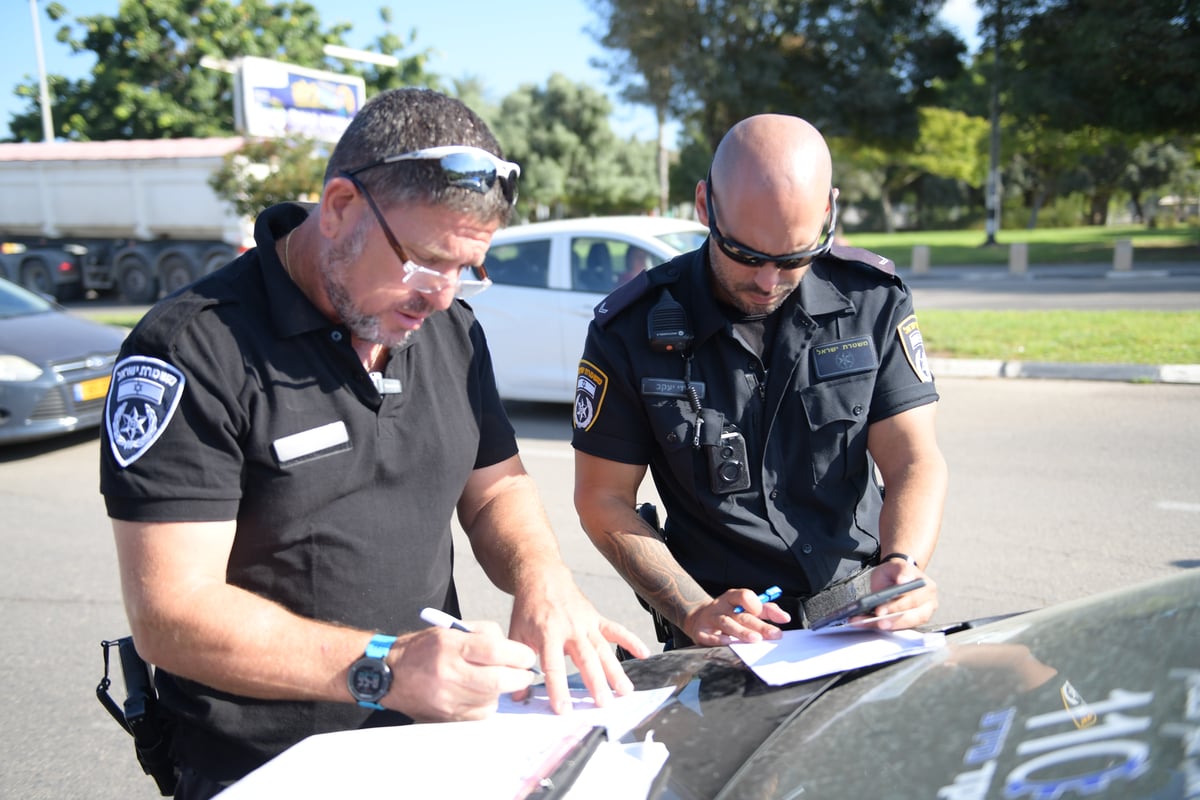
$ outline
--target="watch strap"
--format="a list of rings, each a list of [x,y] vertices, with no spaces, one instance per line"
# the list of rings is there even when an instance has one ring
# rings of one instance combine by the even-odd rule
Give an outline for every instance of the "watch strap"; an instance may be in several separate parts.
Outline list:
[[[398,637],[380,634],[376,634],[371,638],[366,647],[365,656],[369,658],[381,659],[385,658],[388,652]]]

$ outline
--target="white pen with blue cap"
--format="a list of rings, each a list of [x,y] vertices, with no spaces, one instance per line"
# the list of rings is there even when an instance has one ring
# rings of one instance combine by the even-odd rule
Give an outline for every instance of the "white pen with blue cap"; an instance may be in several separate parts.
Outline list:
[[[455,630],[467,633],[473,632],[471,628],[457,618],[439,609],[427,607],[420,612],[420,618],[431,626]],[[535,675],[542,676],[542,672],[536,665],[529,668]]]

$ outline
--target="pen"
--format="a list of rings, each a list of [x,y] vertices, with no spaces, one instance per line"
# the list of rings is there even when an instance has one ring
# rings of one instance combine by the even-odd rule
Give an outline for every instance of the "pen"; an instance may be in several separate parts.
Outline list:
[[[777,586],[771,586],[758,596],[759,602],[764,604],[777,599],[781,596],[781,589]],[[745,609],[739,605],[734,607],[734,613],[742,613]]]
[[[570,734],[553,749],[537,770],[528,777],[517,796],[518,800],[547,800],[564,797],[601,744],[607,740],[607,731],[604,725],[595,725]]]
[[[430,626],[456,630],[467,633],[473,633],[471,628],[457,618],[439,609],[427,607],[420,612],[420,618]],[[536,675],[542,676],[542,672],[536,665],[528,669]]]

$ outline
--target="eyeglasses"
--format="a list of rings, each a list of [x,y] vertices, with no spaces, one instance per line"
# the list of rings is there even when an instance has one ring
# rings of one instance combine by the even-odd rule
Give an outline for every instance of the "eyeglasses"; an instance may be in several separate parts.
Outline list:
[[[402,281],[418,292],[425,294],[437,294],[454,287],[456,298],[466,298],[477,295],[493,284],[484,265],[464,265],[453,274],[447,274],[418,265],[409,258],[392,231],[381,211],[364,185],[350,173],[344,171],[339,173],[350,181],[362,193],[379,224],[390,247],[401,261],[404,274]],[[462,276],[469,270],[475,277],[470,279]]]
[[[499,158],[490,152],[473,146],[451,145],[429,148],[386,156],[374,162],[348,170],[346,174],[352,176],[372,168],[404,161],[437,161],[449,185],[470,189],[484,195],[498,182],[505,198],[510,206],[515,204],[518,194],[517,180],[520,174],[519,165]]]
[[[837,208],[836,197],[831,187],[830,194],[830,210],[828,227],[823,241],[817,248],[780,255],[772,255],[758,251],[723,235],[719,230],[713,200],[713,192],[710,174],[706,179],[706,197],[708,220],[710,233],[721,252],[734,261],[750,267],[760,267],[767,263],[773,263],[779,270],[791,270],[807,265],[814,259],[826,253],[830,250],[837,223]]]

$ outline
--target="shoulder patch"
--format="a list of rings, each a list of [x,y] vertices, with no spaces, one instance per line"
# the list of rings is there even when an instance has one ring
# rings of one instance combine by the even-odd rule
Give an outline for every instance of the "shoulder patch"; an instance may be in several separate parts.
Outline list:
[[[589,430],[599,416],[609,381],[605,373],[592,363],[581,359],[578,370],[574,414],[574,428],[581,430]]]
[[[897,273],[894,262],[890,259],[866,249],[834,244],[829,253],[839,260],[862,263],[888,275],[893,276]]]
[[[931,371],[923,342],[923,338],[918,326],[917,317],[913,315],[909,315],[898,325],[896,330],[905,354],[914,372],[922,382],[932,382],[934,379]]]
[[[186,380],[182,372],[174,366],[153,357],[134,355],[121,360],[115,365],[105,411],[105,422],[114,458],[122,468],[129,466],[144,454],[159,438],[172,418],[178,406]]]

